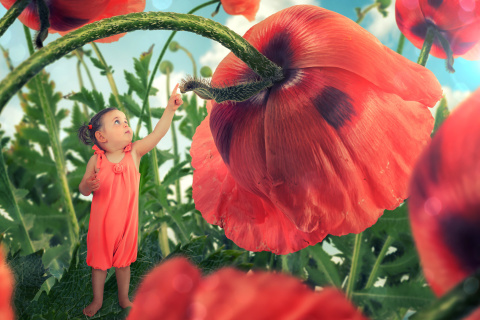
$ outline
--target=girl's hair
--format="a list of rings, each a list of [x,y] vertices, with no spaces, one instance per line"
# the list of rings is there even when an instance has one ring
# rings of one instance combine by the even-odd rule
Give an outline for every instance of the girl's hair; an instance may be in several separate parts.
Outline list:
[[[95,132],[100,129],[103,125],[102,118],[105,114],[113,110],[119,110],[113,107],[109,107],[104,109],[99,112],[94,116],[93,116],[88,125],[86,124],[81,125],[77,131],[80,141],[87,145],[94,144],[100,147],[97,143],[95,136]],[[89,129],[89,125],[93,126]]]

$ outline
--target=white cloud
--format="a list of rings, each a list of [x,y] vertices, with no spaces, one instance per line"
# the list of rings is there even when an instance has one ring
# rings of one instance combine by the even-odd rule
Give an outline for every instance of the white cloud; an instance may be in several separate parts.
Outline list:
[[[449,87],[443,85],[442,89],[447,102],[448,109],[451,111],[454,109],[472,93],[472,92],[467,90],[465,91],[459,90],[455,90]]]
[[[396,45],[400,32],[398,29],[395,18],[395,12],[394,3],[385,10],[389,13],[385,18],[377,9],[373,9],[367,13],[367,18],[369,18],[370,22],[365,28],[367,30],[380,40],[384,44],[390,47]]]
[[[254,21],[250,22],[243,16],[231,16],[226,20],[225,25],[238,34],[243,36],[251,27],[271,15],[277,12],[294,5],[305,4],[315,5],[319,6],[320,5],[319,1],[311,0],[279,0],[277,1],[261,1],[260,6]],[[210,66],[214,70],[217,66],[230,51],[217,42],[212,42],[212,49],[200,58],[201,64]]]

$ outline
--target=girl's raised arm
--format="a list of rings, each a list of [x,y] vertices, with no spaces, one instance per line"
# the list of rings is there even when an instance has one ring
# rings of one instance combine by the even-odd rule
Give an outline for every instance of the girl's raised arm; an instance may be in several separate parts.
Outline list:
[[[180,94],[176,93],[179,85],[178,82],[173,90],[167,105],[163,114],[161,118],[158,122],[153,131],[143,139],[136,141],[132,144],[132,150],[137,153],[140,158],[154,148],[159,142],[167,132],[169,128],[173,118],[175,112],[178,108],[183,102]]]

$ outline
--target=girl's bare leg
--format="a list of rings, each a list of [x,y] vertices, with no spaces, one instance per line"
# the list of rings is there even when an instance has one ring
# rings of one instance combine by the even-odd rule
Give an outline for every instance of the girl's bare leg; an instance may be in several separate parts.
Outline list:
[[[118,294],[119,303],[122,308],[130,307],[132,306],[132,302],[130,301],[128,296],[130,280],[130,266],[125,267],[121,268],[116,267],[115,270],[116,278],[117,280]]]
[[[83,311],[84,314],[90,317],[96,314],[99,309],[101,308],[103,301],[104,286],[107,273],[107,270],[96,269],[92,268],[92,282],[93,296],[93,300]]]

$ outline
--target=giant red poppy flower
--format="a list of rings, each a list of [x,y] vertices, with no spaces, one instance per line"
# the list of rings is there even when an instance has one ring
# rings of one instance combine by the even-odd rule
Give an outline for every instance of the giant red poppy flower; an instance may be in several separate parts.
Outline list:
[[[242,15],[250,21],[254,20],[259,7],[260,0],[221,0],[222,5],[226,13],[233,15]]]
[[[451,114],[436,133],[428,147],[419,159],[411,179],[409,204],[412,229],[416,245],[419,253],[425,276],[436,295],[443,295],[466,277],[480,268],[480,112],[480,89],[478,89]]]
[[[449,43],[454,57],[460,56],[470,60],[480,59],[480,20],[480,2],[473,0],[397,0],[395,5],[396,7],[396,18],[397,24],[401,32],[418,48],[422,48],[428,27],[433,26]],[[434,56],[440,58],[447,58],[446,54],[437,36],[434,41],[430,53]]]
[[[0,245],[0,319],[11,320],[15,319],[13,309],[11,303],[12,295],[14,284],[14,278],[12,273],[5,261],[5,257],[4,257],[2,248]]]
[[[303,5],[282,10],[251,28],[244,37],[264,55],[284,69],[285,79],[245,101],[207,104],[208,116],[196,130],[191,149],[192,165],[195,169],[193,179],[193,196],[196,207],[208,222],[224,228],[226,236],[243,248],[253,251],[267,250],[279,254],[287,254],[319,242],[328,234],[341,235],[360,232],[374,224],[385,209],[396,208],[407,196],[407,181],[418,154],[428,140],[433,126],[433,119],[429,110],[441,96],[440,84],[429,70],[410,61],[384,46],[373,36],[348,18],[319,7]],[[212,79],[212,84],[222,84],[230,79],[240,82],[254,78],[256,74],[231,53],[218,66]]]
[[[313,292],[304,285],[297,279],[287,275],[262,272],[247,274],[231,268],[224,268],[204,278],[200,277],[200,271],[192,265],[184,258],[174,258],[157,267],[146,276],[139,287],[134,300],[132,308],[127,319],[132,320],[140,319],[144,320],[157,319],[213,319],[227,320],[232,319],[300,319],[347,320],[362,320],[366,319],[337,289],[326,288],[319,292]]]
[[[63,35],[86,24],[106,18],[130,13],[143,11],[145,7],[145,0],[97,0],[93,1],[89,0],[47,0],[46,3],[49,9],[50,13],[49,19],[50,23],[49,33],[59,33]],[[40,30],[40,22],[36,7],[36,0],[33,0],[22,13],[19,17],[19,20],[28,27],[35,30]],[[96,40],[95,42],[110,42],[118,40],[124,33],[103,39]],[[8,9],[14,4],[16,0],[0,0],[4,7]]]

